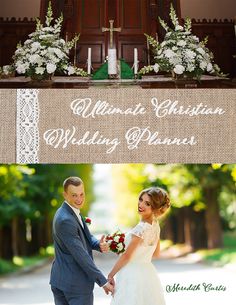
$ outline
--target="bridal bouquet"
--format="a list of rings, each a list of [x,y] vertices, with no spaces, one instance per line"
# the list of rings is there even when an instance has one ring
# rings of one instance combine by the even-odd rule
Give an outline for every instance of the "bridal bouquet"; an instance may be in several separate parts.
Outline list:
[[[16,51],[13,57],[15,68],[18,74],[23,74],[32,78],[40,80],[45,79],[57,72],[68,75],[74,74],[84,76],[88,74],[81,69],[73,66],[69,61],[69,52],[78,40],[80,35],[76,35],[72,40],[67,42],[63,39],[60,36],[62,26],[63,18],[62,16],[56,19],[53,26],[52,23],[54,19],[51,4],[49,1],[49,5],[46,18],[46,26],[42,25],[39,19],[36,20],[36,31],[30,34],[28,39],[23,44],[19,43]]]
[[[124,242],[125,238],[125,234],[120,232],[121,231],[118,231],[111,235],[107,235],[105,239],[109,246],[109,249],[113,252],[117,254],[120,254],[124,252],[125,250],[125,244]]]
[[[171,5],[170,16],[174,29],[171,29],[163,20],[159,18],[161,26],[165,29],[166,33],[164,41],[160,43],[150,36],[146,35],[148,41],[154,51],[155,64],[142,68],[139,73],[144,74],[151,71],[160,72],[170,72],[175,76],[193,77],[199,79],[204,73],[208,73],[223,76],[220,73],[220,69],[214,62],[214,57],[213,55],[206,46],[207,39],[200,41],[198,37],[192,34],[191,21],[188,17],[186,20],[184,26],[180,25],[175,11],[173,5]]]

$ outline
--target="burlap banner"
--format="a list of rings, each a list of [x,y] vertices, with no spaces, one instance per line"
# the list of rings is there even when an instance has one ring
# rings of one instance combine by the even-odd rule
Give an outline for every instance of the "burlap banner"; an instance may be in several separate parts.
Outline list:
[[[229,163],[236,163],[236,90],[209,89],[183,90],[155,89],[145,90],[138,88],[100,89],[96,88],[84,90],[59,90],[49,89],[31,90],[27,89],[17,90],[1,90],[1,138],[0,163],[145,163],[206,163],[210,162]]]

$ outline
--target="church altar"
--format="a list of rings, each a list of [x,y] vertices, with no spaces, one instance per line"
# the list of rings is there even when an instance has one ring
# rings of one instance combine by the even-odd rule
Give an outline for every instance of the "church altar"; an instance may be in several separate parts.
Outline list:
[[[180,80],[174,81],[171,77],[167,77],[163,75],[158,75],[156,76],[145,76],[141,79],[116,79],[94,80],[88,77],[64,76],[57,76],[53,77],[51,84],[47,88],[74,88],[83,89],[91,87],[109,88],[110,87],[114,88],[125,87],[132,87],[137,86],[145,89],[158,88],[183,88],[187,89],[200,88],[236,88],[236,82],[232,82],[230,79],[213,76],[203,76],[200,82],[196,81],[186,81]],[[30,79],[23,76],[17,76],[19,77],[5,78],[0,79],[0,88],[27,88],[31,87]],[[41,86],[38,88],[42,88]]]

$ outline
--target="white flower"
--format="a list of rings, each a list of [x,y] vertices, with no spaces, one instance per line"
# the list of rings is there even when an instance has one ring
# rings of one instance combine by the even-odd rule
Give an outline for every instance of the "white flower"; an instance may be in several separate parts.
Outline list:
[[[180,75],[181,73],[182,75],[185,70],[184,66],[180,65],[176,65],[174,69],[174,72],[179,75]]]
[[[25,45],[33,43],[32,42],[32,40],[31,39],[27,39],[24,43]]]
[[[193,72],[195,69],[194,65],[191,65],[191,64],[187,66],[187,71],[189,72]]]
[[[196,51],[198,51],[201,55],[205,55],[206,54],[205,50],[201,47],[197,48]]]
[[[207,62],[205,61],[201,61],[199,66],[201,66],[199,67],[203,70],[205,70],[207,66]]]
[[[117,244],[117,249],[119,252],[123,250],[124,248],[123,244],[122,243],[118,243],[120,244]]]
[[[18,63],[20,64],[17,64],[16,70],[18,74],[24,74],[26,71],[26,66],[22,63]]]
[[[56,65],[52,63],[48,63],[46,67],[47,73],[50,74],[54,73],[56,69]]]
[[[189,49],[188,48],[185,52],[186,57],[190,59],[194,59],[196,57],[196,53],[192,51]]]
[[[177,45],[181,47],[187,46],[186,45],[186,41],[182,40],[181,40],[177,42]]]
[[[60,39],[60,43],[64,45],[66,43],[64,39]]]
[[[37,54],[34,54],[29,57],[29,62],[32,64],[40,64],[42,61],[41,57]]]
[[[161,43],[161,47],[163,47],[167,44],[166,41],[164,41]]]
[[[120,236],[115,236],[114,239],[114,241],[118,243],[119,242]],[[119,245],[120,244],[118,244],[118,245]]]
[[[65,56],[64,54],[60,49],[56,48],[55,47],[54,51],[57,56],[61,59]]]
[[[9,75],[7,74],[11,73],[11,66],[10,65],[7,65],[3,66],[2,70],[3,68],[3,72],[5,75]]]
[[[43,75],[45,71],[45,68],[43,67],[37,67],[35,71],[37,75],[38,74]]]
[[[199,38],[196,36],[192,36],[192,39],[196,41],[197,42],[199,42]]]
[[[172,57],[174,58],[170,58],[169,61],[172,65],[176,66],[177,65],[182,64],[182,60],[181,57]]]
[[[207,72],[212,72],[213,68],[213,65],[210,63],[208,63],[207,68]]]
[[[176,31],[182,31],[183,29],[183,27],[179,25],[178,24],[175,28]]]
[[[68,75],[72,75],[75,74],[75,68],[73,66],[69,66],[67,69],[68,71]]]
[[[156,63],[157,64],[153,65],[153,70],[157,73],[158,73],[160,66]]]
[[[31,46],[31,51],[33,54],[36,50],[40,49],[41,45],[39,42],[33,42]]]
[[[169,49],[168,49],[164,51],[165,56],[168,58],[174,57],[176,54],[176,53]]]

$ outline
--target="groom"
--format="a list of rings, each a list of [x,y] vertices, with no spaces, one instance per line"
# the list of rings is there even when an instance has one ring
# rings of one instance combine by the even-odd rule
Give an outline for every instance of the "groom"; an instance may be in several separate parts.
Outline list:
[[[50,281],[52,291],[54,296],[55,305],[93,305],[93,291],[95,282],[104,289],[107,294],[110,292],[113,293],[114,288],[95,265],[93,259],[92,250],[104,252],[108,252],[108,246],[104,241],[104,236],[99,242],[95,237],[91,235],[87,226],[80,214],[80,209],[84,206],[85,194],[83,182],[79,177],[69,177],[64,182],[63,186],[64,190],[63,194],[65,201],[55,214],[53,222],[53,235],[55,250],[55,259],[52,266]]]

